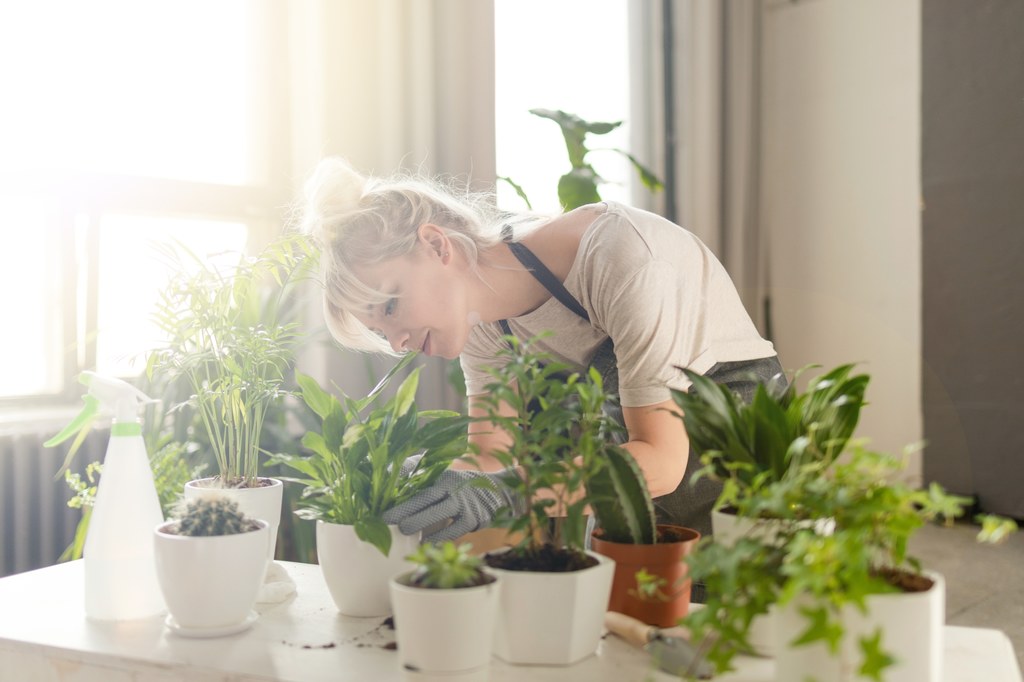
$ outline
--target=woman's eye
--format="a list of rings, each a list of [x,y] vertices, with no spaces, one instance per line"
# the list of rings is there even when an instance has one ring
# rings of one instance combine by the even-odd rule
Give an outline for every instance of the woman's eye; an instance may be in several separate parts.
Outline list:
[[[385,303],[383,311],[385,316],[389,317],[393,315],[397,307],[397,298],[391,298]]]

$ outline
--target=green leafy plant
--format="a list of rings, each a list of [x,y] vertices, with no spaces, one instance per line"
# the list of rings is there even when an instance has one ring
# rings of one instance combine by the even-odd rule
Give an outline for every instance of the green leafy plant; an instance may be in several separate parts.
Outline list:
[[[416,368],[406,377],[392,397],[384,401],[382,392],[387,384],[414,356],[410,354],[397,363],[365,399],[353,399],[338,389],[340,398],[324,391],[314,379],[302,374],[296,375],[303,401],[320,418],[321,430],[307,432],[301,441],[310,455],[275,454],[270,461],[283,464],[300,473],[302,477],[286,478],[305,486],[296,514],[303,518],[354,526],[357,537],[377,547],[385,556],[390,552],[391,534],[382,517],[385,512],[430,486],[454,459],[466,454],[468,418],[447,410],[418,410],[415,399],[421,368]],[[416,460],[409,459],[418,454],[423,456]]]
[[[663,185],[660,179],[632,155],[619,148],[602,148],[592,149],[587,146],[587,135],[605,135],[622,125],[622,121],[614,122],[593,122],[585,120],[576,115],[559,110],[537,108],[529,110],[531,114],[554,121],[561,129],[571,167],[569,171],[560,177],[558,184],[558,196],[563,209],[567,211],[580,206],[601,201],[598,186],[606,182],[586,159],[591,152],[608,151],[624,156],[638,172],[641,182],[653,192],[662,189]],[[509,184],[524,201],[528,207],[532,207],[523,188],[508,177],[498,178]]]
[[[691,391],[671,390],[673,401],[678,405],[693,449],[701,456],[704,467],[699,473],[724,482],[723,492],[718,502],[719,506],[732,506],[758,488],[780,480],[807,465],[829,464],[843,451],[858,422],[869,377],[865,374],[852,375],[853,365],[846,363],[812,380],[804,392],[797,390],[797,376],[787,387],[778,376],[757,387],[752,401],[748,405],[727,387],[687,369],[682,369],[692,384]]]
[[[602,538],[611,542],[635,544],[655,544],[657,540],[655,508],[644,475],[634,458],[624,449],[607,444],[602,448],[597,448],[603,465],[598,466],[586,483],[590,499],[590,504],[602,533]]]
[[[783,606],[801,597],[806,629],[793,633],[792,647],[824,642],[835,654],[845,631],[842,611],[851,606],[864,611],[868,595],[898,591],[922,578],[920,561],[908,554],[908,541],[925,523],[938,519],[951,519],[961,513],[968,499],[949,495],[936,483],[925,489],[911,488],[900,479],[907,457],[897,458],[858,447],[837,462],[816,461],[781,479],[769,483],[736,501],[739,514],[753,518],[771,518],[777,522],[755,526],[734,544],[707,542],[687,558],[692,578],[705,582],[708,597],[704,608],[690,613],[683,621],[720,672],[730,669],[734,653],[747,647],[751,622],[774,604]],[[879,681],[892,658],[885,649],[885,633],[877,631],[859,641],[861,674]],[[833,518],[835,531],[828,535],[801,521],[806,518]]]
[[[493,578],[483,571],[483,562],[481,558],[470,553],[472,546],[468,543],[456,544],[450,540],[440,545],[425,543],[420,546],[417,551],[406,558],[418,566],[409,576],[406,582],[409,586],[436,589],[455,589],[475,586],[493,582]]]
[[[262,427],[268,410],[288,393],[285,386],[296,348],[303,338],[297,321],[287,314],[294,309],[287,304],[315,265],[315,251],[304,235],[287,235],[270,244],[257,258],[241,258],[227,270],[215,267],[181,246],[172,256],[178,263],[177,272],[161,295],[155,320],[170,341],[147,358],[146,377],[162,374],[187,381],[192,393],[177,409],[192,409],[204,437],[194,438],[211,448],[222,487],[250,487],[257,484]]]
[[[590,563],[585,554],[586,509],[591,500],[586,487],[588,478],[606,464],[602,456],[608,448],[607,434],[617,425],[602,410],[605,397],[599,374],[593,369],[584,378],[544,353],[532,350],[536,339],[521,343],[515,336],[506,336],[508,347],[501,352],[506,363],[500,368],[490,370],[493,378],[478,402],[485,414],[484,420],[510,436],[509,446],[490,452],[503,466],[519,473],[506,476],[504,482],[523,499],[528,501],[525,513],[517,516],[506,509],[498,512],[493,525],[507,529],[521,538],[508,554],[530,563],[554,559],[553,553],[567,561],[565,570],[575,570]],[[558,516],[558,523],[551,523],[552,516]]]
[[[218,536],[239,534],[259,529],[260,525],[256,520],[246,517],[240,510],[236,501],[223,496],[205,496],[183,501],[175,514],[176,522],[166,530],[181,536],[198,537]]]

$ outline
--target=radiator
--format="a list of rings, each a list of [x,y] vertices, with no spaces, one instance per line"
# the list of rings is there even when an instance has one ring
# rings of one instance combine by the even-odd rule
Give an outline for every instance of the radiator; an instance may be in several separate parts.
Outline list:
[[[54,433],[8,433],[0,436],[0,577],[53,565],[72,541],[82,512],[67,506],[71,491],[62,477],[55,479],[65,457],[70,441],[54,448],[46,448],[41,444]],[[82,472],[89,461],[102,461],[107,441],[107,432],[98,431],[87,436],[76,456],[72,470]]]

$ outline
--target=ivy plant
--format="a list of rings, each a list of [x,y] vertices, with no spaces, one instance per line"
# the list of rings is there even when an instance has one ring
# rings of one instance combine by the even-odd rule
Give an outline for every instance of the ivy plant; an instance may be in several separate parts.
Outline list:
[[[927,522],[960,516],[969,499],[948,494],[936,483],[922,490],[908,486],[901,477],[907,459],[869,451],[857,444],[849,454],[834,462],[817,461],[760,487],[736,501],[738,513],[751,518],[772,518],[774,523],[756,525],[733,545],[705,541],[686,559],[692,579],[703,581],[707,588],[706,608],[692,611],[683,621],[720,672],[730,669],[734,654],[747,648],[750,623],[774,604],[784,606],[799,597],[808,605],[800,608],[805,620],[804,630],[793,633],[791,647],[823,642],[835,654],[845,633],[842,613],[848,606],[864,610],[868,595],[899,591],[903,578],[919,576],[923,567],[908,551],[909,539]],[[878,681],[893,660],[885,647],[885,633],[877,630],[857,642],[860,651],[859,674]],[[991,520],[987,534],[979,534],[980,541],[991,541],[1013,529]],[[831,518],[835,525],[832,534],[820,532],[819,527],[800,522],[807,518]],[[993,532],[996,525],[1004,532]]]

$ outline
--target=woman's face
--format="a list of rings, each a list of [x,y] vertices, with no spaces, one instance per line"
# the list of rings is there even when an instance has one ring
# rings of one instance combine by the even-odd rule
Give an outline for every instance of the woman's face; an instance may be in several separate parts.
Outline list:
[[[467,341],[470,325],[467,314],[464,282],[453,263],[454,255],[448,246],[439,246],[422,241],[411,254],[357,269],[356,274],[365,284],[388,295],[387,301],[354,314],[367,327],[384,335],[395,351],[409,350],[450,359],[458,357]]]

